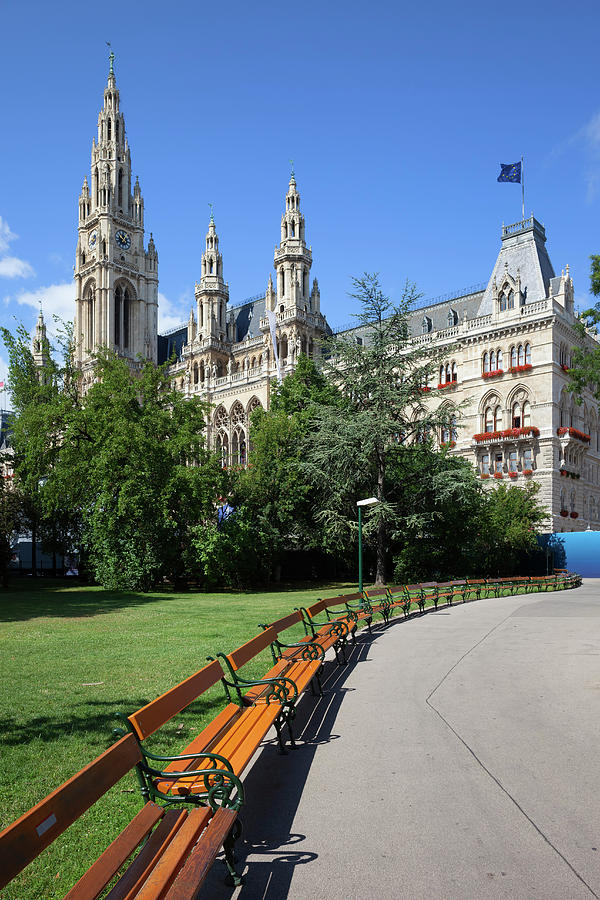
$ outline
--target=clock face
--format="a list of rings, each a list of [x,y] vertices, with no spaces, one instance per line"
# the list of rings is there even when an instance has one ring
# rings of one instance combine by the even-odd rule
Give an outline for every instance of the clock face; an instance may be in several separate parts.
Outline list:
[[[88,242],[90,249],[94,248],[97,242],[97,231],[95,230],[90,233],[88,238]]]
[[[115,235],[115,239],[117,246],[121,249],[128,250],[131,245],[131,239],[129,235],[126,231],[122,230],[118,230]]]

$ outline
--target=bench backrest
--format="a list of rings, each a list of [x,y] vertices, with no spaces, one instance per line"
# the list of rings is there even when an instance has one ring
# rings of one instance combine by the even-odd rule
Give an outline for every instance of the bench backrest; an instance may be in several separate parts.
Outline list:
[[[269,627],[275,630],[277,634],[279,634],[296,624],[302,621],[302,615],[299,609],[280,619],[274,622],[273,621]]]
[[[450,583],[454,586],[462,586],[466,584],[466,583],[464,579],[460,580],[454,580]]]
[[[141,760],[141,754],[134,735],[129,734],[122,738],[70,779],[0,833],[0,889],[8,883]]]
[[[328,605],[328,600],[320,600],[314,604],[306,609],[306,611],[311,619],[313,618],[323,611]],[[334,599],[339,599],[338,597]]]
[[[191,676],[178,684],[128,717],[140,740],[144,739],[155,732],[163,725],[188,706],[202,694],[218,682],[224,675],[222,667],[218,661],[213,661]]]
[[[373,598],[383,596],[387,596],[387,593],[384,587],[383,589],[378,589],[368,590],[365,592],[368,598]]]
[[[271,626],[229,654],[227,654],[227,659],[235,672],[265,649],[277,639],[277,631]]]
[[[439,582],[433,581],[429,582],[426,582],[419,585],[415,586],[416,587],[420,586],[421,588],[428,589],[435,588]]]

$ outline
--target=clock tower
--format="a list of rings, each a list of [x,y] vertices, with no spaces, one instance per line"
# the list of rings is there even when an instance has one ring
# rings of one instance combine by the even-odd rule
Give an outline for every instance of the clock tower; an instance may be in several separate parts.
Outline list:
[[[138,179],[132,187],[131,159],[113,66],[114,56],[111,51],[110,66],[103,105],[98,117],[98,134],[92,143],[90,183],[85,177],[79,201],[78,237],[75,266],[76,303],[75,328],[76,360],[82,370],[84,386],[92,378],[93,354],[101,348],[108,348],[129,361],[132,368],[140,367],[140,358],[157,362],[158,254],[151,234],[146,250],[144,243],[144,205]]]

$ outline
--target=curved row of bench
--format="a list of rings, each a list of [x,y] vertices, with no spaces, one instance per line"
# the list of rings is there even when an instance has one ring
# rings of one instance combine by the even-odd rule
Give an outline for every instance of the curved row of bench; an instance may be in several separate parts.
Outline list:
[[[309,687],[315,695],[322,695],[320,675],[327,650],[333,649],[339,665],[345,663],[347,643],[354,640],[359,623],[370,627],[377,613],[386,625],[398,608],[407,618],[415,605],[421,614],[443,602],[448,604],[521,591],[555,590],[579,585],[582,579],[563,570],[547,577],[436,582],[380,588],[316,601],[312,606],[296,610],[272,623],[261,625],[262,632],[229,654],[218,653],[205,667],[131,715],[123,715],[116,743],[0,834],[0,889],[9,882],[127,773],[135,768],[145,805],[71,890],[65,900],[94,900],[110,885],[109,899],[134,898],[141,900],[188,900],[196,897],[215,858],[223,848],[231,883],[241,884],[234,862],[234,844],[240,832],[238,814],[244,802],[242,775],[270,728],[275,726],[280,752],[286,752],[286,732],[293,747],[293,721],[299,696]],[[221,712],[176,756],[157,755],[149,750],[146,740],[220,681],[224,688],[227,702]],[[269,647],[273,664],[260,680],[247,680],[239,671]],[[285,640],[288,630],[302,623],[305,637],[297,641]]]

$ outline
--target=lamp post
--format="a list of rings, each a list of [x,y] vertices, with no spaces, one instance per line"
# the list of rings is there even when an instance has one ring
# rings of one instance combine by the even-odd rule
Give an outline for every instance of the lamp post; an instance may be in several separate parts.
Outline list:
[[[356,502],[358,509],[358,527],[359,541],[358,545],[359,567],[359,592],[362,593],[363,587],[363,574],[362,551],[362,508],[372,506],[378,503],[378,499],[374,497],[370,497]]]

